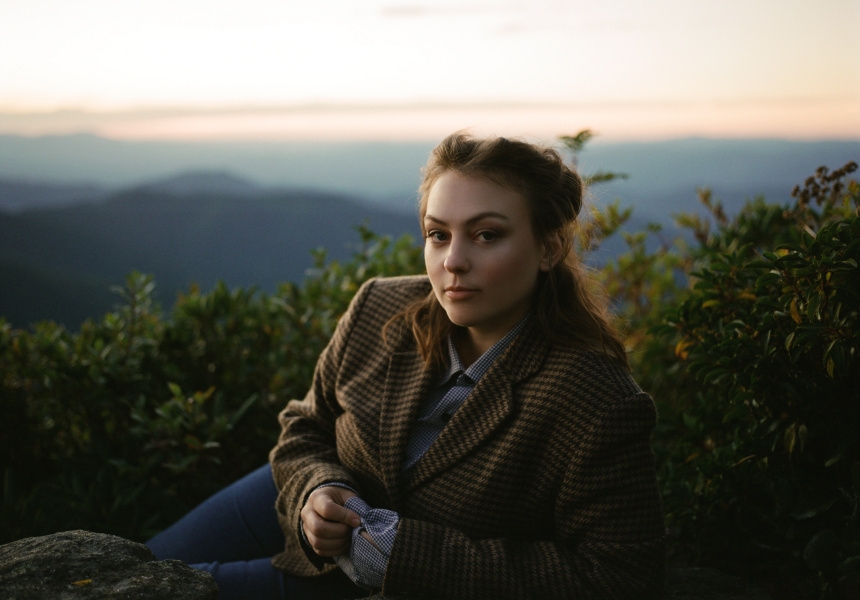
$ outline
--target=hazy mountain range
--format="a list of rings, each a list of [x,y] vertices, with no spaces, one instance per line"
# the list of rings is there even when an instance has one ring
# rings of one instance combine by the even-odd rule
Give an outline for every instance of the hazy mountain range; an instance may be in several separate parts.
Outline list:
[[[416,216],[368,205],[341,195],[310,190],[259,188],[245,180],[222,173],[195,173],[111,193],[99,192],[96,201],[69,203],[45,209],[44,197],[61,200],[57,185],[48,186],[43,197],[38,185],[0,182],[0,197],[15,199],[16,213],[0,213],[0,315],[19,327],[47,317],[74,328],[87,317],[99,317],[120,300],[108,291],[112,285],[121,284],[132,269],[155,275],[160,303],[169,307],[178,292],[186,289],[193,281],[206,291],[221,279],[231,286],[256,286],[271,292],[282,281],[301,281],[312,264],[311,249],[325,247],[333,258],[345,259],[357,248],[360,239],[355,227],[363,223],[380,234],[418,233]],[[19,209],[29,197],[43,208],[26,210]],[[79,188],[69,188],[67,200],[79,193]]]
[[[364,222],[380,234],[418,233],[415,209],[419,172],[433,144],[118,142],[85,135],[34,138],[0,136],[0,315],[18,327],[48,317],[74,328],[86,317],[98,317],[119,300],[107,290],[133,269],[155,274],[162,303],[169,306],[178,291],[197,281],[206,290],[220,279],[232,286],[256,285],[270,291],[279,281],[301,280],[311,263],[310,249],[325,246],[333,257],[345,258],[359,241],[355,226]],[[710,187],[732,213],[747,199],[763,193],[769,200],[788,203],[791,189],[822,165],[835,168],[860,157],[860,141],[791,142],[772,140],[716,140],[694,139],[655,143],[600,143],[598,138],[576,160],[584,173],[607,169],[628,174],[628,179],[593,188],[593,201],[600,202],[620,198],[623,205],[634,207],[634,228],[649,220],[668,224],[672,213],[696,208],[696,188]]]

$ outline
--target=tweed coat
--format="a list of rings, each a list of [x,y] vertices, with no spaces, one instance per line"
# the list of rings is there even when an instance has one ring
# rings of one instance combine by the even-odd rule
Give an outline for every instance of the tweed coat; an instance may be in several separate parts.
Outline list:
[[[304,399],[291,401],[279,416],[282,432],[270,458],[279,495],[276,506],[287,541],[285,551],[272,559],[275,566],[297,575],[312,576],[334,568],[300,546],[298,528],[301,509],[310,492],[322,483],[340,481],[350,484],[372,507],[396,510],[401,518],[385,576],[383,594],[391,596],[458,598],[513,598],[639,599],[661,597],[664,571],[663,522],[649,437],[655,423],[655,407],[622,366],[603,354],[551,345],[529,323],[485,374],[433,444],[410,471],[402,472],[410,429],[433,381],[418,353],[412,332],[406,327],[391,327],[384,342],[382,326],[408,303],[431,292],[427,277],[415,276],[371,280],[360,289],[319,360],[311,388]]]

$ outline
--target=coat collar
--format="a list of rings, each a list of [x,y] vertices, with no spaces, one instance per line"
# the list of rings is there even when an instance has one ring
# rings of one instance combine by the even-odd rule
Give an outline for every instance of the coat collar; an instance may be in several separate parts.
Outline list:
[[[514,390],[519,383],[536,373],[540,369],[550,345],[539,332],[533,318],[525,326],[518,336],[483,376],[433,444],[411,470],[403,483],[408,490],[424,483],[452,466],[490,437],[508,418],[515,407]],[[412,426],[434,380],[434,374],[426,370],[416,349],[394,353],[390,360],[383,396],[380,420],[380,457],[383,479],[395,506],[399,505],[402,481],[401,471]]]

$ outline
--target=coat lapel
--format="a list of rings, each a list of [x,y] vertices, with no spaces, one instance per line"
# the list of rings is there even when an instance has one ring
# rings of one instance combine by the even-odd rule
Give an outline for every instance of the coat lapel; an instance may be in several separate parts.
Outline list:
[[[454,415],[438,437],[409,473],[407,484],[409,488],[417,487],[452,466],[490,438],[506,421],[515,407],[515,386],[538,371],[548,350],[548,343],[538,334],[531,321],[524,329],[502,356],[497,359]]]
[[[416,350],[397,352],[392,355],[384,388],[379,425],[380,464],[384,483],[395,506],[399,506],[401,471],[412,426],[416,419],[421,405],[428,392],[432,379],[432,373],[425,369],[423,361]]]

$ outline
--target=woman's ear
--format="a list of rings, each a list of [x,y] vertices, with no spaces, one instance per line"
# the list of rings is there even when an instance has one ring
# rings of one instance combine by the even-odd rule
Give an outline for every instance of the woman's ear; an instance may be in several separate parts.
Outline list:
[[[544,250],[542,258],[539,265],[540,271],[549,272],[564,256],[562,237],[557,230],[548,236],[544,244]]]

